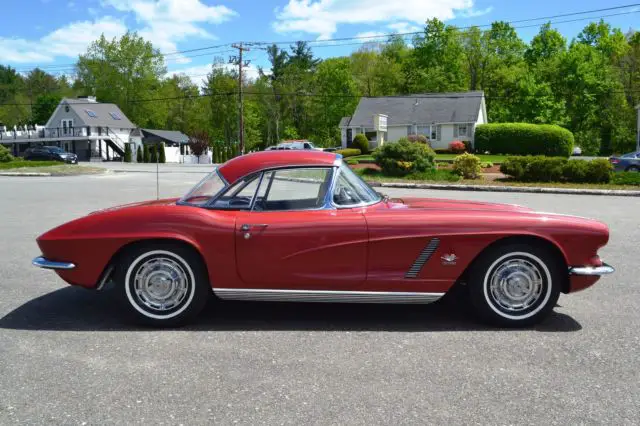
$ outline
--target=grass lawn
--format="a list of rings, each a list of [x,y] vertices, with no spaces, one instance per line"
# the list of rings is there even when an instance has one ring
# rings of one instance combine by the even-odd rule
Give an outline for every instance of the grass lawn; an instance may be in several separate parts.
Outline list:
[[[466,180],[455,174],[451,170],[442,169],[432,172],[410,175],[403,178],[384,176],[380,171],[373,169],[356,169],[354,171],[367,181],[390,182],[421,183],[428,183],[478,185],[507,186],[530,187],[561,188],[584,189],[608,189],[631,190],[640,190],[640,185],[616,184],[615,176],[613,183],[607,184],[555,183],[515,182],[508,179],[488,180],[484,179],[470,180]]]
[[[95,174],[104,173],[106,169],[99,167],[95,167],[74,165],[53,161],[22,161],[21,160],[4,163],[0,163],[0,172],[31,173],[49,173],[53,175],[70,175]]]
[[[360,155],[356,156],[353,156],[344,158],[344,160],[350,160],[352,159],[357,160],[360,162],[366,161],[370,161],[373,162],[374,160],[373,156],[371,155]]]

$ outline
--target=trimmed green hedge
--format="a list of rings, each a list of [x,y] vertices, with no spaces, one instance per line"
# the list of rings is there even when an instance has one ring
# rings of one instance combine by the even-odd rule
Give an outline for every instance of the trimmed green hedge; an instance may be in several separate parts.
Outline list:
[[[361,151],[359,149],[347,148],[348,149],[343,149],[335,151],[336,154],[341,154],[344,158],[361,155]]]
[[[582,183],[609,183],[612,178],[612,166],[606,159],[597,159],[592,161],[580,160],[571,160],[561,157],[529,156],[521,157],[509,157],[500,165],[500,171],[518,181],[529,182],[559,182]]]
[[[542,125],[523,123],[496,123],[494,124],[485,124],[477,126],[475,134],[475,144],[476,152],[480,153],[489,152],[493,154],[538,155],[565,157],[569,157],[572,153],[574,142],[574,135],[568,130],[556,125]]]
[[[369,151],[369,142],[367,138],[364,134],[359,133],[355,137],[352,143],[352,148],[354,149],[358,149],[360,150],[362,154],[367,154]]]

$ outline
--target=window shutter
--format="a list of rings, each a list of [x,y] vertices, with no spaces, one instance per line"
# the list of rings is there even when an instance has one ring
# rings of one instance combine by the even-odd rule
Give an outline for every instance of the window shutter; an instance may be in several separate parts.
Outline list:
[[[458,136],[459,131],[458,124],[454,124],[454,138],[457,138]]]

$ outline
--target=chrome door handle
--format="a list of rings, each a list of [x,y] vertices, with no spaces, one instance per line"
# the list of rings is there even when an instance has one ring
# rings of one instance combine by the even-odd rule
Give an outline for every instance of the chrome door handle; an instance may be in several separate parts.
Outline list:
[[[263,229],[267,227],[269,225],[265,224],[243,224],[241,227],[241,231],[245,232],[249,231],[253,228],[261,228]]]

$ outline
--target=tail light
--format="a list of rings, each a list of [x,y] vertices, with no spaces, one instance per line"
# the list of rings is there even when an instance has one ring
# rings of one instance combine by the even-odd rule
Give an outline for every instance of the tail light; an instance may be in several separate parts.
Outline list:
[[[614,158],[610,158],[610,162],[613,164],[617,164],[621,161],[618,159]]]

